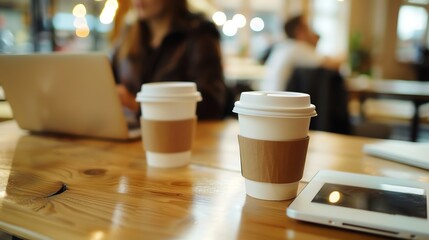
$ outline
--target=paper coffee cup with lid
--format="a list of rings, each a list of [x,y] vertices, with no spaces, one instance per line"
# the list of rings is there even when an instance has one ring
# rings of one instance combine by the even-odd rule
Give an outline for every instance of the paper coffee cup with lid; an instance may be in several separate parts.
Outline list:
[[[246,193],[252,197],[267,200],[286,200],[296,197],[299,182],[303,175],[305,161],[309,139],[308,134],[311,117],[316,116],[315,106],[310,102],[310,96],[304,93],[275,91],[251,91],[241,93],[240,100],[236,102],[233,111],[238,114],[239,122],[239,140],[241,167],[242,174],[245,180]]]
[[[140,92],[137,94],[136,101],[140,102],[142,115],[141,118],[141,123],[143,146],[146,152],[146,157],[148,165],[153,167],[170,168],[185,166],[190,162],[192,144],[195,132],[197,118],[196,113],[197,102],[202,100],[201,94],[197,90],[196,84],[192,82],[159,82],[143,84]]]

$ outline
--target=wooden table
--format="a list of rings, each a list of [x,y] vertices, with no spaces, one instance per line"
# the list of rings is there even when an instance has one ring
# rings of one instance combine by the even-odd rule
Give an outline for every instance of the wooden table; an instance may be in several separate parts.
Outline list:
[[[363,78],[359,79],[352,79],[348,80],[348,90],[352,95],[356,95],[359,97],[361,104],[368,98],[375,98],[384,97],[408,100],[414,103],[414,112],[412,120],[410,124],[410,141],[417,141],[420,121],[419,108],[422,104],[429,102],[429,82],[428,82],[397,80],[377,80]]]
[[[173,169],[159,169],[147,167],[141,141],[117,142],[59,136],[46,136],[30,135],[19,129],[14,121],[0,122],[0,230],[16,236],[31,239],[171,239],[359,239],[384,239],[378,236],[296,221],[287,217],[284,212],[291,201],[262,201],[246,196],[243,178],[240,173],[239,155],[237,139],[238,127],[236,119],[216,122],[199,122],[193,151],[192,164],[188,167]],[[330,169],[394,177],[429,182],[429,171],[367,156],[361,152],[362,145],[377,140],[319,132],[311,132],[310,146],[303,179],[300,188],[320,169]]]

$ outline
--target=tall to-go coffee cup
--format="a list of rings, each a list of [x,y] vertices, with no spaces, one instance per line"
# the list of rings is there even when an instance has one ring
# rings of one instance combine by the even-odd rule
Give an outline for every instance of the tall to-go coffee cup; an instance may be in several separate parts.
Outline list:
[[[309,95],[304,93],[273,91],[253,91],[241,93],[240,100],[235,103],[233,112],[238,113],[240,133],[238,137],[239,141],[242,174],[245,179],[246,193],[255,198],[267,200],[286,200],[296,197],[299,182],[303,175],[305,161],[309,139],[308,134],[310,118],[316,116],[315,106],[311,104]]]
[[[141,90],[137,95],[136,99],[141,105],[142,116],[141,121],[143,144],[146,154],[147,162],[149,166],[167,168],[179,167],[187,165],[190,160],[192,144],[196,126],[196,110],[197,102],[202,100],[200,92],[197,91],[196,84],[192,82],[162,82],[158,83],[153,83],[143,84]]]

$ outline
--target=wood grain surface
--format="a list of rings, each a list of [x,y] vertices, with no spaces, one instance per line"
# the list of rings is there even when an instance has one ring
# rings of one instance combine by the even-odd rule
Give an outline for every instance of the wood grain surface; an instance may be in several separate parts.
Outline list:
[[[31,135],[19,129],[14,121],[0,123],[0,229],[15,236],[31,239],[241,239],[384,239],[378,236],[299,222],[288,218],[284,212],[291,201],[264,201],[245,196],[244,180],[240,173],[239,155],[237,139],[238,127],[236,119],[216,122],[202,122],[198,123],[196,139],[193,149],[192,164],[186,167],[173,169],[160,169],[147,167],[141,141],[117,142],[56,135]],[[301,188],[319,169],[331,169],[425,181],[429,181],[429,174],[425,170],[366,156],[360,151],[363,144],[377,140],[317,132],[312,132],[308,156]]]

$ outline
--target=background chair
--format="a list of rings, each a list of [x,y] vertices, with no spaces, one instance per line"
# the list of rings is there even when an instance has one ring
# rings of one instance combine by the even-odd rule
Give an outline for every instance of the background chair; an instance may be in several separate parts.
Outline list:
[[[349,134],[379,138],[389,138],[391,132],[390,127],[383,124],[365,122],[352,124],[351,118],[348,109],[348,94],[343,77],[336,71],[321,67],[316,68],[296,68],[290,78],[286,87],[287,91],[301,92],[310,94],[312,103],[315,105],[318,116],[311,120],[310,129],[345,134]]]
[[[346,134],[351,134],[351,125],[347,106],[348,104],[348,98],[347,93],[343,79],[338,72],[319,67],[320,68],[296,68],[288,82],[286,89],[288,91],[308,93],[311,98],[311,102],[315,105],[318,116],[311,120],[310,129]]]

